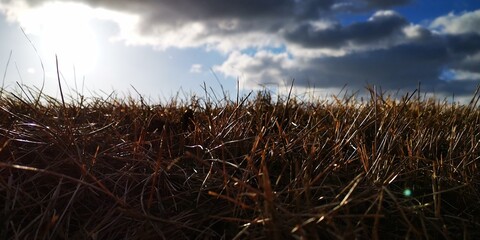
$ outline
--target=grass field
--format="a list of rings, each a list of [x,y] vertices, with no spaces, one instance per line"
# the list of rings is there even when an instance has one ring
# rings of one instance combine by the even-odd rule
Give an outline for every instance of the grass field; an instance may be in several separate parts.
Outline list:
[[[417,91],[396,101],[370,88],[371,98],[363,102],[347,96],[330,101],[305,102],[294,96],[284,96],[274,100],[267,90],[234,99],[216,97],[209,94],[186,101],[174,100],[162,105],[151,105],[133,98],[120,99],[115,97],[85,99],[81,94],[64,102],[22,87],[22,94],[2,91],[0,104],[0,239],[355,239],[480,239],[480,109],[477,103],[480,97],[477,91],[470,104],[462,105],[422,98]]]

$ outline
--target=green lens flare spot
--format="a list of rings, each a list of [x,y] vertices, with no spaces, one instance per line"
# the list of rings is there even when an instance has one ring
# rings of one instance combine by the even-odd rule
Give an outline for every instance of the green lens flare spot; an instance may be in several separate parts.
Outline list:
[[[411,189],[408,188],[403,191],[403,195],[406,197],[410,197],[412,194],[412,193]]]

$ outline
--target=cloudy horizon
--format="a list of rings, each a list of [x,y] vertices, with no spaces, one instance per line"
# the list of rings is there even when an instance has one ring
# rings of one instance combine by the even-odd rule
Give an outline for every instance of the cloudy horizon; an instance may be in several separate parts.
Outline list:
[[[203,82],[218,87],[219,83],[230,92],[235,93],[237,79],[243,90],[248,91],[268,86],[287,87],[293,82],[298,89],[315,89],[321,92],[335,94],[345,86],[352,91],[362,90],[368,85],[378,86],[387,91],[413,91],[421,83],[423,92],[445,97],[454,95],[468,99],[480,82],[480,27],[480,3],[476,1],[437,2],[429,0],[363,0],[359,1],[347,0],[235,0],[226,2],[221,0],[133,1],[124,0],[110,1],[66,1],[0,0],[0,15],[3,19],[0,28],[3,37],[0,55],[0,64],[6,66],[11,50],[12,54],[6,78],[7,86],[15,86],[15,82],[38,83],[42,70],[29,40],[38,48],[40,57],[45,64],[46,78],[51,80],[55,74],[53,55],[58,54],[62,66],[61,71],[70,87],[78,83],[77,75],[91,91],[129,91],[133,85],[140,93],[152,96],[173,94],[179,90],[200,94]],[[55,90],[55,82],[50,81],[51,88]],[[70,73],[75,65],[75,77]],[[24,29],[28,39],[21,35]]]

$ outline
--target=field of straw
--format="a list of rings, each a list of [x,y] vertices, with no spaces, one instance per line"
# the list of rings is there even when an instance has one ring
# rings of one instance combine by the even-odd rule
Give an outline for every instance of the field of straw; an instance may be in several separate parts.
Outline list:
[[[186,100],[174,100],[162,105],[151,105],[133,98],[84,98],[80,94],[69,101],[61,101],[22,87],[19,93],[1,91],[0,106],[0,239],[480,239],[480,109],[477,104],[480,94],[476,92],[470,104],[462,105],[424,98],[414,92],[395,101],[370,88],[371,98],[363,102],[347,96],[330,101],[307,102],[293,96],[275,98],[266,90],[235,99],[219,98],[209,93]]]

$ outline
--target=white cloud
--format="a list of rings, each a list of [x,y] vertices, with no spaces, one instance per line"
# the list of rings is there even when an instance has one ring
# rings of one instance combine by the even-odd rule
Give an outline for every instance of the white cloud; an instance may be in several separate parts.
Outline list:
[[[287,53],[273,53],[266,51],[260,51],[252,55],[245,54],[237,51],[229,55],[228,59],[221,65],[214,66],[214,70],[222,73],[227,76],[239,79],[242,87],[252,88],[255,89],[263,85],[274,84],[280,85],[284,82],[285,78],[294,73],[298,67],[297,67],[295,62],[291,59]]]
[[[480,73],[470,72],[471,71],[457,70],[452,70],[452,71],[454,75],[454,79],[457,80],[465,80],[469,81],[476,80],[480,80]]]
[[[376,12],[375,12],[372,17],[369,18],[368,21],[375,21],[377,19],[382,18],[399,17],[403,17],[396,12],[392,10],[381,10]]]
[[[448,15],[439,17],[434,20],[429,27],[436,29],[440,29],[439,30],[444,33],[457,34],[468,33],[475,33],[480,34],[480,9],[472,12],[467,12],[457,15],[453,13],[449,13]]]
[[[419,25],[412,24],[403,28],[403,30],[402,30],[405,35],[407,39],[419,40],[420,39],[431,35],[431,32],[423,27]]]

